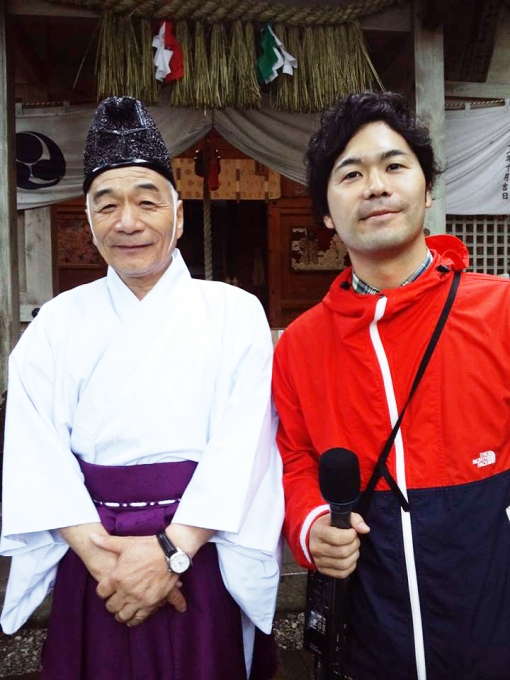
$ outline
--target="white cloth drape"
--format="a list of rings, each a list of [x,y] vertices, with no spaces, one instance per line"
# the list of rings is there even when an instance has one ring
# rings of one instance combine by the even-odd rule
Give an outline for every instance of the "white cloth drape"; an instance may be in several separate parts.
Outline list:
[[[209,111],[161,106],[150,109],[167,145],[171,156],[175,156],[194,144],[213,127],[229,142],[251,157],[288,178],[304,183],[305,179],[304,155],[310,136],[318,128],[320,116],[315,114],[293,114],[278,112],[266,107],[256,110],[240,110],[232,109]],[[445,173],[447,214],[505,214],[509,212],[508,175],[510,168],[510,130],[510,112],[508,102],[504,107],[474,110],[448,111],[446,115],[446,164]],[[50,179],[37,179],[37,171],[31,177],[32,190],[18,187],[18,209],[35,208],[81,195],[82,177],[82,156],[87,132],[93,113],[93,107],[64,113],[62,109],[19,115],[16,121],[16,131],[45,136],[56,142],[65,157],[66,171],[61,180],[52,187]],[[42,147],[41,161],[50,158],[51,154],[43,138],[38,137]],[[28,163],[29,170],[37,167]]]
[[[65,158],[66,167],[65,174],[58,184],[51,186],[51,179],[46,180],[37,179],[37,165],[31,165],[31,183],[38,188],[28,189],[20,188],[18,181],[17,200],[18,210],[41,207],[57,202],[69,200],[82,194],[83,174],[83,154],[86,137],[94,111],[94,106],[65,114],[61,108],[35,113],[30,112],[16,117],[16,133],[28,133],[35,136],[40,141],[42,148],[41,161],[52,157],[42,135],[49,138],[59,147]],[[212,127],[211,115],[195,109],[177,109],[168,107],[150,109],[164,138],[171,156],[177,155],[203,137]],[[21,155],[17,143],[17,156]]]
[[[451,111],[447,112],[446,145],[446,210],[448,214],[458,215],[493,214],[497,215],[510,213],[510,175],[510,117],[509,100],[504,107]]]
[[[279,112],[267,108],[258,110],[244,110],[228,109],[214,112],[214,127],[223,137],[237,148],[256,160],[285,176],[298,182],[305,183],[304,155],[311,135],[318,128],[320,119],[318,115],[294,114]]]

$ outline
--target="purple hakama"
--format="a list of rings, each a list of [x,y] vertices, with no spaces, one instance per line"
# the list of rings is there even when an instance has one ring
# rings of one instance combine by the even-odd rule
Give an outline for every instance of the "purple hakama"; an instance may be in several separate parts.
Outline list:
[[[90,575],[78,556],[70,549],[59,565],[54,591],[48,635],[43,654],[42,680],[246,680],[240,609],[224,586],[219,567],[216,546],[208,542],[195,556],[192,569],[181,577],[187,608],[186,613],[177,613],[171,605],[166,605],[154,612],[145,622],[134,628],[118,623],[95,593],[97,583]],[[179,500],[194,472],[197,463],[191,461],[119,467],[91,465],[80,461],[87,488],[97,505],[102,524],[110,534],[119,536],[154,535],[169,525],[179,503],[156,505],[158,501]],[[252,669],[250,680],[269,680],[276,673],[276,653],[273,639],[257,630]],[[140,507],[122,507],[122,503],[154,503]],[[119,507],[104,506],[103,502],[117,502]]]

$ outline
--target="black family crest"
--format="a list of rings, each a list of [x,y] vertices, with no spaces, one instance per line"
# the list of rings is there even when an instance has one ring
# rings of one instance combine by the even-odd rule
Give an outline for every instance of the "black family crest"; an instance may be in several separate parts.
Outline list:
[[[28,131],[16,133],[16,151],[17,187],[26,190],[35,190],[52,187],[59,183],[65,174],[66,164],[64,156],[60,148],[52,139],[41,133]]]

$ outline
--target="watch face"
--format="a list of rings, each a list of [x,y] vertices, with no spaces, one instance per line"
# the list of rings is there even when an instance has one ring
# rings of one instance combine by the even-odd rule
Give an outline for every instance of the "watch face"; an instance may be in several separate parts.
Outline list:
[[[178,551],[169,558],[169,562],[171,571],[177,574],[181,574],[188,570],[191,564],[191,560],[189,556],[185,553],[181,551]]]

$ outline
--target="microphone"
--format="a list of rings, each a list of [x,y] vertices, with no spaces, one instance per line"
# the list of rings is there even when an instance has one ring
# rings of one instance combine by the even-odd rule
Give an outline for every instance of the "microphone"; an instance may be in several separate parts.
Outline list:
[[[333,578],[317,572],[309,572],[307,584],[307,596],[305,612],[305,647],[315,654],[314,680],[338,680],[345,678],[346,646],[347,598],[349,578],[341,579]],[[331,526],[346,530],[351,527],[351,513],[360,495],[360,474],[358,457],[352,451],[342,448],[331,448],[322,454],[319,460],[319,485],[322,496],[329,505],[331,514]]]
[[[351,528],[351,513],[355,506],[360,494],[360,473],[358,456],[353,452],[344,448],[331,448],[321,455],[319,462],[319,485],[322,496],[330,506],[331,516],[331,525],[336,528],[345,529]]]

